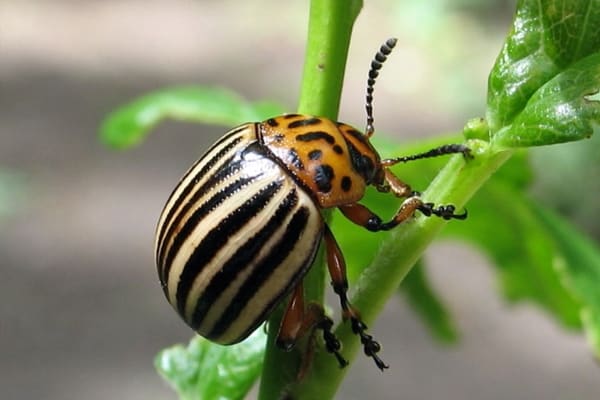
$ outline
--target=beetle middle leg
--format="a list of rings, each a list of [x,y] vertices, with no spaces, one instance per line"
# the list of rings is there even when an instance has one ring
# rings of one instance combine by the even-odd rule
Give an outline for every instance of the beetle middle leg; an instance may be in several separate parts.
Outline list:
[[[362,320],[358,311],[350,303],[347,297],[348,285],[345,261],[342,253],[332,233],[327,225],[325,225],[324,235],[327,257],[327,262],[332,282],[333,289],[340,299],[341,306],[344,320],[350,320],[352,331],[359,336],[363,347],[364,353],[368,356],[372,358],[379,369],[383,370],[389,368],[377,354],[381,348],[378,342],[370,335],[366,333],[367,326]]]
[[[298,373],[298,379],[302,379],[309,367],[312,357],[312,349],[315,331],[319,328],[322,332],[326,350],[334,355],[339,363],[340,367],[344,367],[348,365],[348,361],[340,354],[341,344],[332,331],[333,321],[325,313],[322,306],[312,302],[305,306],[303,286],[301,282],[295,289],[290,299],[286,310],[281,322],[276,342],[277,346],[286,351],[290,351],[295,345],[298,340],[306,334],[310,335],[307,350],[303,357],[302,364]]]

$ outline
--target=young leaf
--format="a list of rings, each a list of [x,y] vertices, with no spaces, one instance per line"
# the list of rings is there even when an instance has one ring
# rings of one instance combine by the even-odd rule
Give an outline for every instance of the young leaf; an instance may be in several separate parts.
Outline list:
[[[600,53],[596,53],[585,58],[557,75],[543,86],[530,98],[525,107],[516,117],[509,126],[498,131],[493,139],[496,144],[508,147],[537,146],[578,140],[591,136],[595,128],[600,122],[600,101],[593,96],[600,89]]]
[[[149,131],[163,120],[169,118],[183,121],[216,124],[232,127],[245,122],[259,121],[271,116],[283,113],[281,106],[268,102],[250,103],[231,91],[221,88],[212,88],[196,86],[188,86],[163,89],[143,96],[110,113],[103,122],[100,131],[101,138],[107,145],[119,149],[131,147],[141,142]]]
[[[489,76],[487,117],[492,135],[511,124],[528,105],[531,97],[543,86],[560,73],[566,71],[574,64],[600,50],[600,32],[597,28],[600,24],[600,0],[576,0],[572,1],[552,0],[520,0],[512,28]],[[502,144],[511,146],[516,145],[547,144],[576,139],[589,133],[579,133],[572,135],[532,133],[538,137],[531,140],[519,140],[518,135],[528,134],[520,130],[513,131],[509,129],[503,133]],[[597,74],[597,58],[588,60],[585,71],[578,67],[580,73],[593,75],[587,78],[579,78],[578,84],[566,98],[572,102],[578,99],[583,102],[583,97],[597,92],[600,85]],[[543,114],[554,107],[549,104],[536,106],[522,118],[528,122],[539,118],[534,111]],[[555,104],[555,115],[560,116],[562,108]],[[576,77],[577,72],[573,71],[569,78]],[[551,125],[546,127],[546,132],[552,129]],[[557,90],[551,86],[546,91]],[[567,101],[564,106],[572,105]]]
[[[212,343],[199,336],[194,337],[187,347],[177,345],[159,352],[155,360],[155,366],[164,379],[177,391],[182,400],[229,400],[244,399],[261,372],[266,336],[263,329],[259,328],[249,337],[238,345],[224,346]]]

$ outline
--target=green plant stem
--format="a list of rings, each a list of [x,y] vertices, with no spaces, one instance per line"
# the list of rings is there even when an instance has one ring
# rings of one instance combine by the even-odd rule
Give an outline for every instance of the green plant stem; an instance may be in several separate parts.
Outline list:
[[[298,112],[326,117],[335,120],[337,119],[342,89],[347,56],[353,24],[362,7],[362,0],[311,0],[310,15],[305,61],[298,108]]]
[[[382,244],[372,264],[363,271],[355,285],[351,301],[360,310],[363,318],[367,324],[371,323],[384,307],[385,303],[396,291],[402,280],[445,224],[444,219],[420,217],[391,232],[389,236]],[[423,195],[424,198],[437,204],[444,202],[462,206],[512,154],[512,151],[493,151],[486,142],[474,141],[470,144],[476,158],[465,163],[461,156],[454,156],[437,176]],[[321,351],[315,356],[311,373],[296,393],[298,398],[311,398],[328,399],[334,396],[348,369],[339,369],[327,352]],[[352,362],[361,346],[356,336],[350,331],[349,324],[343,323],[338,326],[335,333],[344,345],[343,354]],[[385,350],[381,356],[385,361]]]
[[[362,6],[362,0],[311,0],[307,45],[303,76],[298,109],[299,113],[323,116],[334,120],[337,119],[347,55],[353,24]],[[297,351],[286,353],[276,347],[275,342],[284,308],[280,307],[269,320],[267,345],[259,392],[259,400],[270,400],[282,398],[284,393],[297,391],[296,379],[301,360]],[[323,302],[325,268],[321,250],[316,261],[304,281],[305,297],[307,301]],[[328,397],[318,396],[320,400]]]

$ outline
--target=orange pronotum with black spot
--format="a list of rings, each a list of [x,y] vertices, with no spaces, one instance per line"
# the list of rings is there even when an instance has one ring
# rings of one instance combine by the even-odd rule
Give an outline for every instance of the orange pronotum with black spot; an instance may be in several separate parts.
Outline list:
[[[275,156],[283,162],[287,169],[297,177],[315,197],[321,207],[326,208],[338,206],[359,201],[364,195],[366,185],[383,183],[379,156],[366,137],[351,126],[334,122],[328,119],[295,114],[289,114],[268,120],[258,125],[262,142]]]

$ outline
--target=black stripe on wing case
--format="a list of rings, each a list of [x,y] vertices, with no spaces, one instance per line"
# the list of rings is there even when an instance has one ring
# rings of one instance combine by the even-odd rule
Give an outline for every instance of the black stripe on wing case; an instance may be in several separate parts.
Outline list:
[[[298,196],[296,190],[292,190],[281,203],[278,208],[272,216],[259,231],[242,245],[238,249],[212,278],[204,291],[199,298],[190,325],[193,329],[197,330],[200,326],[204,317],[210,308],[227,287],[238,279],[239,274],[252,263],[265,244],[282,225],[298,201]]]
[[[165,241],[170,235],[166,233],[167,228],[173,226],[172,219],[181,206],[182,202],[186,200],[191,191],[196,187],[194,183],[198,181],[210,171],[214,166],[218,162],[237,145],[238,145],[242,138],[238,137],[217,153],[197,172],[195,167],[192,167],[181,180],[182,183],[192,172],[196,173],[194,177],[178,196],[174,203],[170,207],[166,216],[158,233],[157,260],[161,260]],[[179,186],[174,189],[171,195],[172,197],[174,195]],[[196,165],[205,159],[201,158],[196,164]],[[229,159],[224,163],[227,164],[232,159]],[[209,151],[206,155],[207,157],[210,153]]]
[[[165,221],[164,226],[168,226],[161,243],[158,257],[159,263],[164,263],[164,252],[168,247],[168,240],[173,237],[174,233],[182,223],[183,218],[185,218],[191,209],[206,199],[202,199],[210,189],[216,189],[221,181],[234,174],[240,170],[240,162],[233,162],[235,155],[233,155],[224,162],[223,166],[211,175],[210,178],[199,187],[191,183],[185,188],[187,192],[193,192],[192,196],[184,204],[178,204],[177,210],[174,205],[172,209],[173,213],[172,217],[172,221]],[[183,195],[178,199],[178,203],[182,203]]]
[[[207,265],[217,252],[221,249],[228,238],[244,227],[246,223],[262,210],[270,200],[282,187],[282,182],[276,181],[270,183],[259,191],[251,198],[229,214],[214,228],[204,236],[187,261],[179,278],[176,296],[177,302],[177,308],[181,315],[185,316],[185,306],[189,292],[196,277],[203,267]],[[193,223],[194,228],[197,223]]]
[[[288,256],[295,246],[302,233],[305,229],[309,218],[309,210],[305,207],[301,207],[293,216],[280,240],[275,245],[270,253],[253,271],[223,314],[207,337],[217,338],[223,334],[228,328],[239,316],[241,312],[255,294],[256,296],[257,291]],[[260,321],[271,310],[266,308],[262,310]],[[294,282],[290,280],[288,287],[282,288],[282,291],[288,290]],[[279,299],[281,294],[278,293],[274,296]]]
[[[238,179],[214,194],[211,198],[207,199],[194,211],[180,228],[179,232],[169,232],[174,237],[170,246],[166,246],[169,241],[165,240],[165,246],[164,260],[161,260],[162,270],[161,278],[163,282],[167,281],[169,276],[169,272],[174,259],[181,247],[201,221],[206,217],[208,213],[212,211],[239,190],[252,182],[255,178],[246,178],[242,179]],[[173,225],[173,230],[177,229],[179,222],[177,220],[177,225]],[[178,220],[182,216],[178,214]]]

